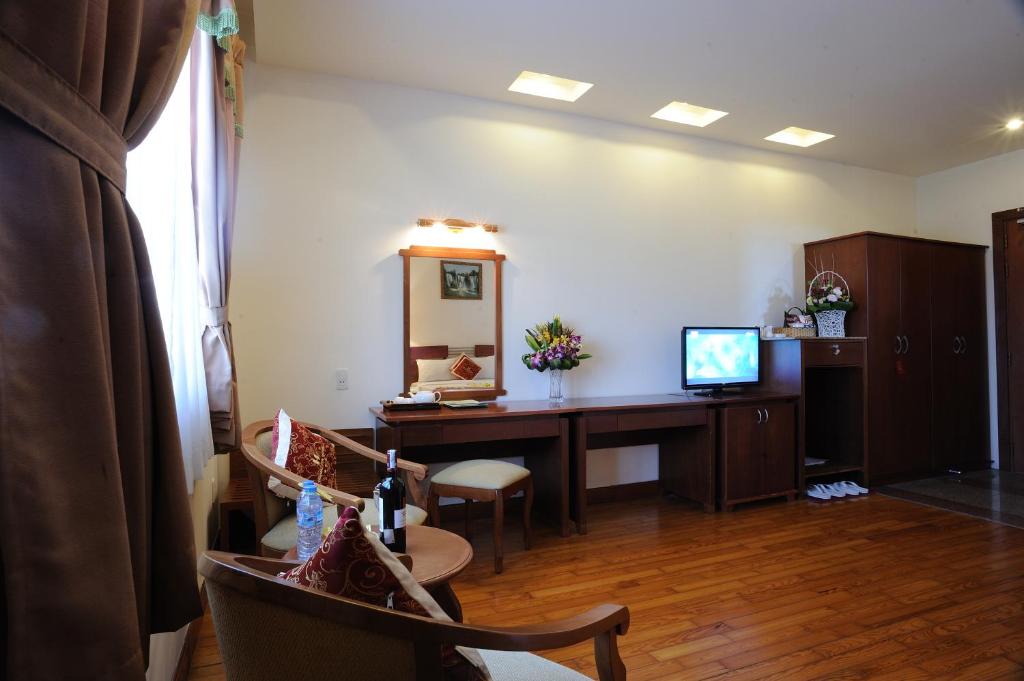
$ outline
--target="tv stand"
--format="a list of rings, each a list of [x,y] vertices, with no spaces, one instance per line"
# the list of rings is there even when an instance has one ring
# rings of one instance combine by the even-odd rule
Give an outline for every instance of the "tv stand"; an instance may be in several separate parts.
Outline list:
[[[728,389],[718,387],[720,388],[711,388],[706,390],[702,390],[692,393],[694,396],[707,397],[714,399],[722,399],[729,396],[735,396],[743,391],[736,389]]]

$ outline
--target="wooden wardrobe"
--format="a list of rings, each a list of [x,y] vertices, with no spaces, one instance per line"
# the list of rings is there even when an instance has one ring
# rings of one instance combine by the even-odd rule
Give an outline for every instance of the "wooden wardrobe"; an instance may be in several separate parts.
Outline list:
[[[866,232],[804,244],[807,280],[814,276],[814,266],[835,270],[847,279],[856,308],[847,314],[846,335],[867,337],[867,436],[870,477],[873,484],[990,466],[985,265],[985,246],[972,245]]]

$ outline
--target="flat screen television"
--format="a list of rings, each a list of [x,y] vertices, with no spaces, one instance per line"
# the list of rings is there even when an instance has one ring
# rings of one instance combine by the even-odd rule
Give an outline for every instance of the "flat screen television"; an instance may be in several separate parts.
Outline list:
[[[758,327],[688,327],[682,329],[682,386],[684,390],[705,389],[699,394],[708,395],[718,394],[728,387],[758,385],[761,381],[760,350],[760,331]]]

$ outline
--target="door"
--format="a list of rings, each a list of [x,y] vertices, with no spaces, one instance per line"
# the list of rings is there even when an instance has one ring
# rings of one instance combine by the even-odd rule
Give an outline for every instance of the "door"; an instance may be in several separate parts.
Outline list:
[[[752,498],[763,494],[761,482],[764,472],[763,466],[764,460],[763,452],[762,425],[763,417],[760,406],[734,406],[723,409],[724,467],[722,474],[722,482],[724,493],[723,503],[731,500]]]
[[[931,266],[932,243],[905,239],[899,241],[899,335],[902,341],[902,347],[896,359],[896,379],[892,405],[897,421],[896,437],[902,472],[915,475],[928,473],[931,468]]]
[[[993,214],[994,278],[996,313],[998,401],[999,427],[1000,469],[1024,473],[1024,289],[1024,208]]]
[[[763,440],[763,495],[793,490],[796,484],[796,407],[793,403],[776,402],[763,405],[764,420],[760,428]]]

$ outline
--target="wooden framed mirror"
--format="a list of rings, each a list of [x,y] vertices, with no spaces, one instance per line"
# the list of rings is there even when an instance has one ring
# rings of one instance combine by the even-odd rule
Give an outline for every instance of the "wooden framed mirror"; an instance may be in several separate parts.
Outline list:
[[[506,393],[503,387],[501,268],[505,256],[489,250],[412,246],[399,252],[403,259],[404,295],[404,335],[403,352],[404,392],[411,393],[423,390],[440,392],[443,399],[493,399]],[[464,354],[469,360],[457,364]]]

